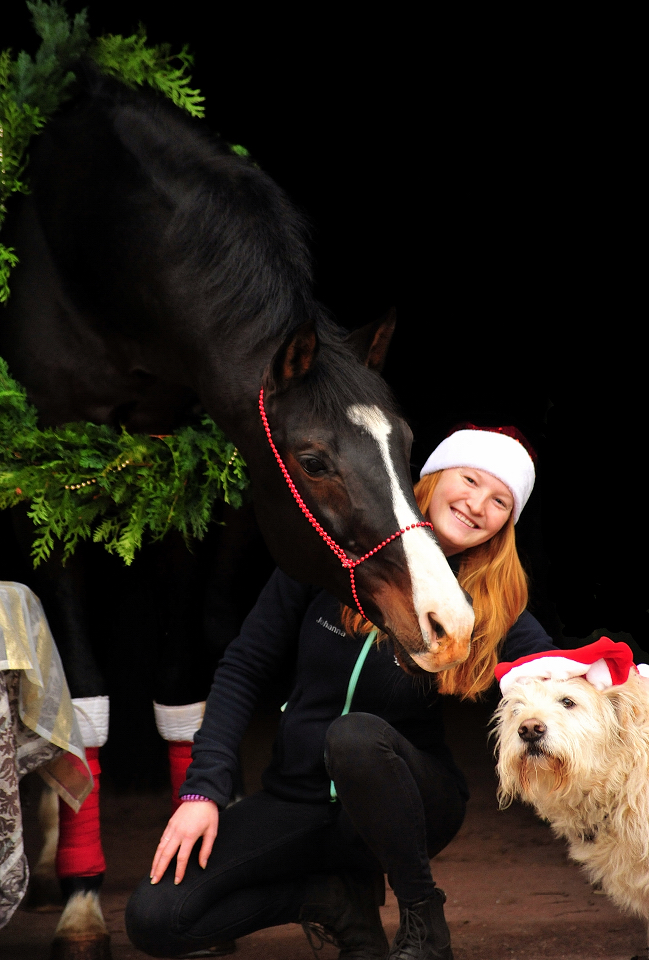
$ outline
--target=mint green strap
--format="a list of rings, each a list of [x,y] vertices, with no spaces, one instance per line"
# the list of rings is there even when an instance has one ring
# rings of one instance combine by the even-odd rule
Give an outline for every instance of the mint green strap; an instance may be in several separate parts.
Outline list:
[[[378,632],[375,627],[369,634],[360,652],[353,670],[349,681],[346,699],[341,715],[344,716],[350,712],[351,705],[358,679],[370,648],[376,637]],[[330,782],[330,798],[332,802],[338,799],[333,780]]]

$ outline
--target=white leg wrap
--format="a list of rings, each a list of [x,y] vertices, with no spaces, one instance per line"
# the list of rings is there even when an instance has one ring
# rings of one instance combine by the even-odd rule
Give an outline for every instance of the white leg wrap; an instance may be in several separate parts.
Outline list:
[[[72,701],[85,747],[100,747],[104,745],[108,737],[109,719],[109,696],[99,696],[97,697],[75,698]]]
[[[162,705],[154,702],[154,710],[157,729],[163,739],[173,742],[184,741],[192,741],[195,733],[201,726],[205,708],[205,701],[185,705],[173,706]]]

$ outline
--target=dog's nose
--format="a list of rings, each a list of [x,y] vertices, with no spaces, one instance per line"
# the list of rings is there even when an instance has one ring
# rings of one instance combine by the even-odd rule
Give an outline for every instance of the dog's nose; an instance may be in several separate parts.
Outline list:
[[[527,742],[533,742],[538,740],[544,736],[547,731],[546,724],[535,718],[525,720],[521,723],[518,729],[518,734],[521,739]]]

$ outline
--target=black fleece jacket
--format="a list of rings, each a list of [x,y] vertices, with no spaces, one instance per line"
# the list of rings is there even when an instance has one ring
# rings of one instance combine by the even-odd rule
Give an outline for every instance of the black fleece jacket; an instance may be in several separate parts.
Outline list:
[[[191,765],[179,795],[198,794],[211,798],[222,808],[230,800],[239,744],[263,687],[276,678],[292,677],[291,692],[280,723],[271,762],[263,777],[264,788],[280,798],[304,802],[326,802],[329,798],[329,782],[324,763],[324,741],[329,724],[343,711],[350,677],[364,642],[344,633],[339,619],[340,602],[325,591],[300,584],[276,569],[244,623],[239,637],[230,644],[216,672],[200,730],[195,734]],[[437,756],[457,778],[462,794],[468,796],[464,777],[455,764],[445,741],[440,698],[433,677],[411,678],[397,665],[389,641],[371,647],[356,685],[351,710],[379,715],[416,746]],[[535,618],[525,611],[507,635],[501,659],[509,660],[556,647]]]

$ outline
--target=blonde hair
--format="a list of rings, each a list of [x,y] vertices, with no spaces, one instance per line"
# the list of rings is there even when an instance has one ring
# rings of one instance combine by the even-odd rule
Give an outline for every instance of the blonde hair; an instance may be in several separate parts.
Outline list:
[[[475,624],[470,654],[464,663],[436,675],[438,690],[445,694],[458,694],[464,699],[476,699],[491,686],[500,649],[507,633],[528,605],[528,580],[517,553],[513,518],[511,514],[504,526],[489,541],[466,550],[461,557],[458,582],[472,597],[475,616]],[[427,516],[433,494],[442,473],[442,470],[423,477],[415,486],[414,490],[418,505],[423,515]],[[344,630],[357,636],[369,633],[373,626],[348,607],[343,607],[342,620]]]

